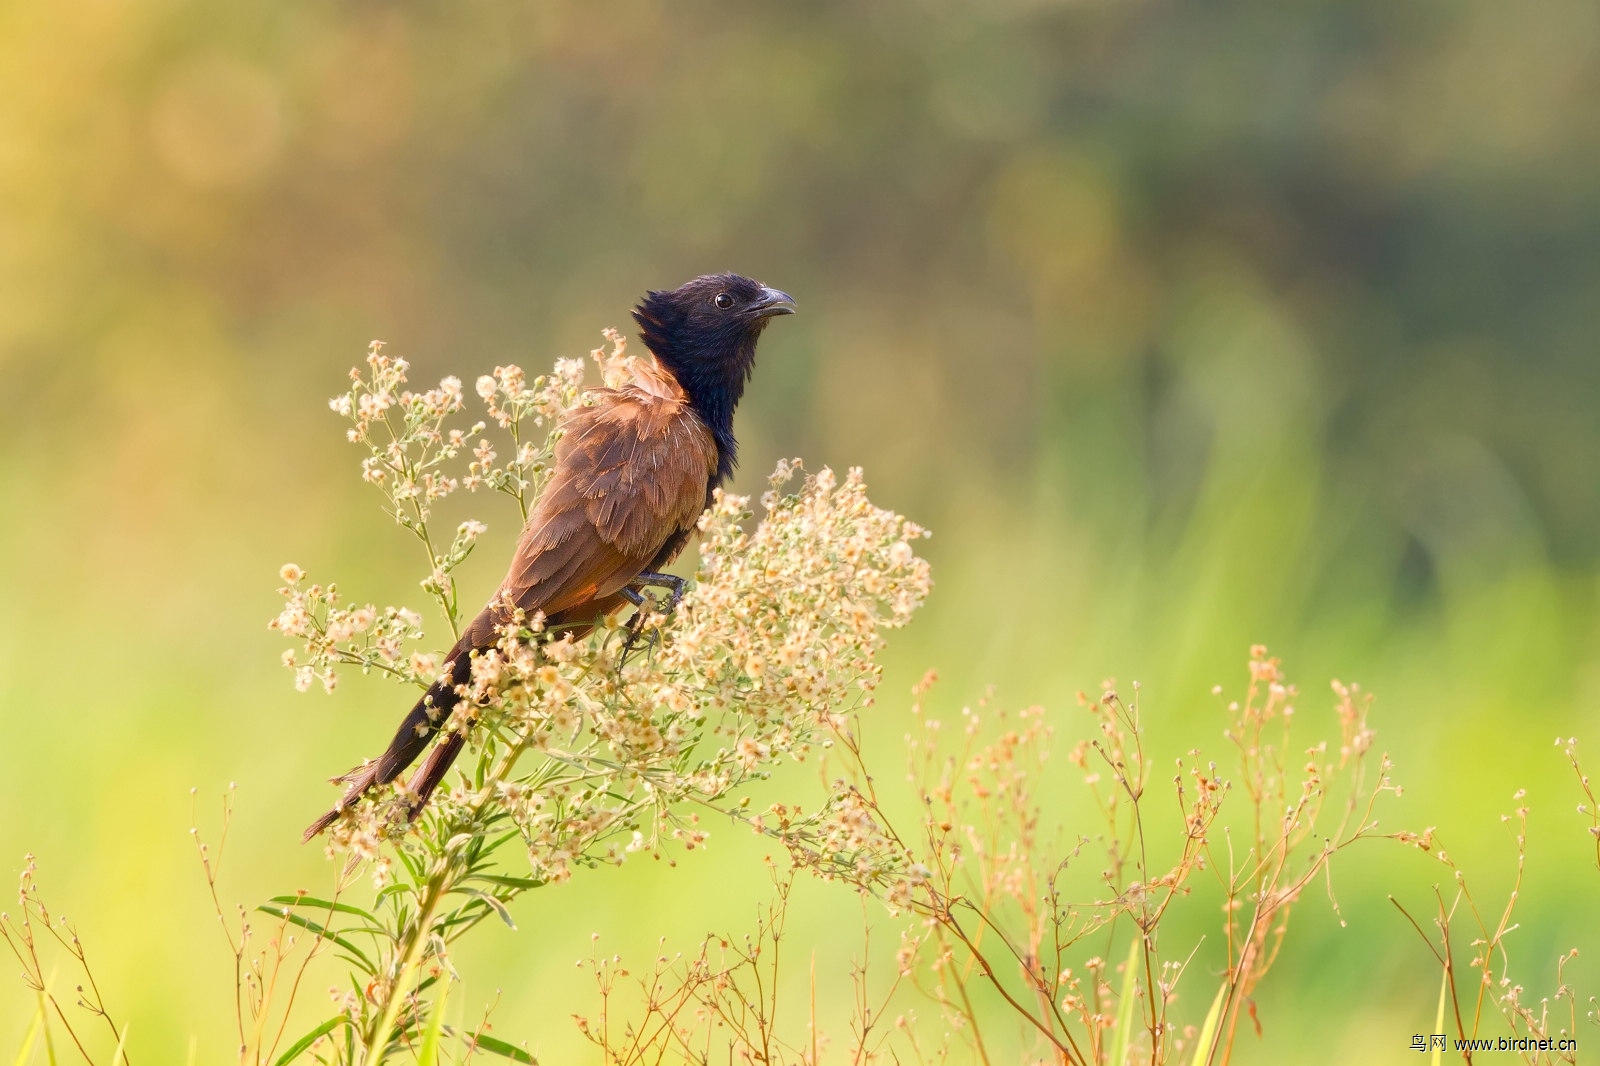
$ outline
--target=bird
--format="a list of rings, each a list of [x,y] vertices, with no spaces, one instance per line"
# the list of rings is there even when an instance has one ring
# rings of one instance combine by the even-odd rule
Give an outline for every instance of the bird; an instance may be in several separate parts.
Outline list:
[[[636,360],[629,383],[595,390],[563,420],[550,477],[525,522],[506,577],[486,607],[472,619],[446,657],[446,667],[402,721],[384,753],[333,779],[347,788],[337,804],[307,827],[303,839],[311,840],[335,822],[370,789],[397,779],[431,743],[461,697],[456,690],[470,679],[472,656],[494,646],[518,609],[530,617],[542,612],[547,624],[586,632],[598,619],[628,603],[643,611],[642,588],[669,588],[672,606],[684,594],[684,579],[663,572],[686,546],[716,491],[734,472],[738,455],[732,417],[752,372],[757,341],[773,317],[796,313],[795,301],[786,293],[735,273],[701,275],[672,290],[650,290],[631,312],[652,360]],[[466,742],[463,732],[452,731],[433,748],[408,785],[411,819],[418,815]]]

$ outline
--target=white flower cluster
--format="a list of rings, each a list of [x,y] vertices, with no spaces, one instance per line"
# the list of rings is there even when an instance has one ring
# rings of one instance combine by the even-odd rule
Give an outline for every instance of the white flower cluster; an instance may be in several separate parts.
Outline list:
[[[408,361],[383,354],[383,343],[375,340],[369,348],[366,373],[352,368],[350,390],[328,402],[331,409],[352,421],[346,437],[352,442],[366,444],[371,454],[361,462],[363,479],[383,488],[390,497],[393,515],[404,525],[426,522],[433,504],[459,487],[459,479],[445,473],[443,466],[457,455],[470,438],[483,431],[482,422],[468,429],[444,430],[444,421],[464,408],[462,383],[455,377],[445,377],[436,388],[417,393],[406,388]]]
[[[736,736],[745,738],[763,730],[770,718],[811,720],[830,726],[855,707],[869,705],[880,671],[873,659],[883,640],[880,628],[904,625],[932,586],[928,563],[916,556],[910,542],[927,535],[919,526],[870,503],[859,468],[850,469],[841,485],[826,467],[797,494],[782,496],[778,491],[800,463],[780,463],[763,501],[768,513],[754,532],[745,532],[746,498],[721,494],[700,521],[702,568],[696,589],[684,600],[661,664],[677,681],[678,694],[703,713],[737,707]],[[784,737],[762,734],[762,739],[788,751]]]
[[[423,638],[421,616],[404,607],[387,607],[380,611],[372,604],[342,607],[337,585],[306,584],[304,570],[293,564],[286,564],[279,573],[286,584],[277,590],[286,602],[279,614],[268,623],[268,627],[302,643],[302,652],[286,649],[281,662],[294,672],[296,689],[307,692],[318,679],[326,691],[331,693],[337,684],[336,664],[356,665],[366,672],[376,669],[423,685],[430,684],[440,668],[435,656],[406,655],[405,644]]]

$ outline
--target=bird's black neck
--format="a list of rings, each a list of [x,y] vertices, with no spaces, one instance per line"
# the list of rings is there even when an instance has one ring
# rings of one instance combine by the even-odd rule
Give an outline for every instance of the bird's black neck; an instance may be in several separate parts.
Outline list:
[[[720,485],[731,476],[737,464],[738,445],[733,430],[734,411],[742,395],[752,367],[757,338],[753,335],[740,338],[732,358],[681,358],[678,352],[656,351],[657,358],[673,375],[688,397],[691,406],[711,432],[718,451],[718,465],[712,485]]]

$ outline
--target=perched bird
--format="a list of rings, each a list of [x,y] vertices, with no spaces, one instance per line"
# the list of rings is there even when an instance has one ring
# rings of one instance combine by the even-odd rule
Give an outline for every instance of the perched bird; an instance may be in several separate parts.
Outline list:
[[[372,787],[394,781],[427,747],[460,699],[456,689],[471,677],[471,655],[496,644],[514,609],[543,613],[548,624],[586,626],[625,603],[642,604],[641,587],[670,587],[674,604],[684,588],[682,579],[662,573],[686,545],[713,493],[732,473],[738,457],[732,417],[752,370],[756,343],[770,318],[796,311],[789,295],[733,273],[701,276],[671,291],[650,291],[632,313],[655,362],[639,360],[630,384],[592,391],[593,404],[575,409],[564,422],[551,477],[523,528],[507,576],[488,606],[468,625],[448,655],[448,674],[433,684],[403,720],[385,752],[335,780],[348,786],[339,803],[307,828],[307,841],[325,829]],[[440,741],[409,783],[416,813],[428,800],[464,744],[465,737],[454,732]]]

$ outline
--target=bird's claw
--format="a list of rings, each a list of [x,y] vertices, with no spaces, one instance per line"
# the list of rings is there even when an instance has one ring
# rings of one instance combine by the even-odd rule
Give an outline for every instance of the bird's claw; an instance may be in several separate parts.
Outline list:
[[[662,614],[670,615],[683,599],[687,584],[685,579],[675,575],[647,571],[640,574],[622,590],[622,594],[636,609],[627,627],[628,631],[619,666],[625,666],[642,634],[648,648],[653,649],[660,644],[659,629],[652,629],[646,634],[646,621],[658,606],[655,595],[648,595],[649,606],[645,603],[647,594],[640,590],[651,587],[663,587],[669,590],[667,601],[662,607]]]
[[[627,635],[624,640],[622,653],[619,663],[619,668],[625,665],[642,637],[645,647],[652,650],[660,644],[659,630],[653,628],[647,629],[645,624],[648,617],[654,612],[640,603],[626,627]],[[652,597],[651,608],[655,603]]]
[[[687,580],[677,575],[649,571],[645,571],[636,576],[630,583],[624,594],[634,593],[628,597],[637,605],[638,590],[648,587],[663,587],[670,590],[666,612],[671,613],[683,599],[687,588]]]

